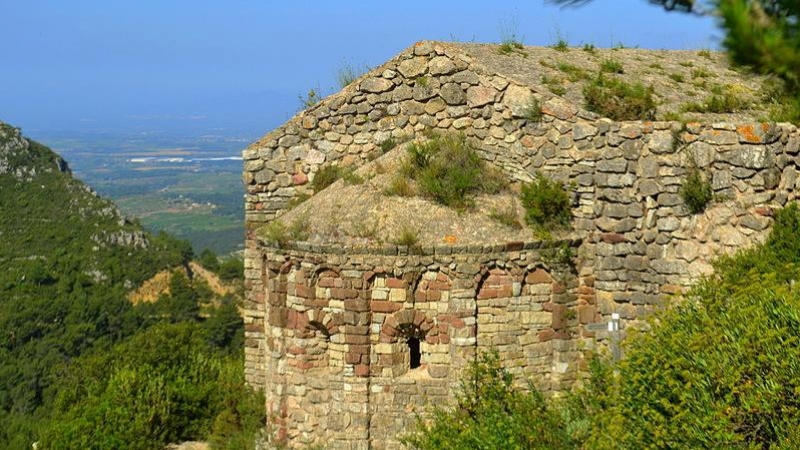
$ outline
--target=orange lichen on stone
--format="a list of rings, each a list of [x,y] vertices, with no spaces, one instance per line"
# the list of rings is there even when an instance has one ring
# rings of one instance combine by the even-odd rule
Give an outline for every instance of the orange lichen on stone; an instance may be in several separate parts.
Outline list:
[[[738,125],[736,128],[737,132],[741,138],[745,141],[749,143],[758,143],[762,140],[754,132],[754,126],[751,124],[746,124],[742,125]]]

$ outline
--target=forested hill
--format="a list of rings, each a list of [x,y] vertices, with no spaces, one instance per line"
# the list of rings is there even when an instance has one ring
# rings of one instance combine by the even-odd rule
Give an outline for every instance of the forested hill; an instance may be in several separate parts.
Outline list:
[[[125,219],[111,202],[98,196],[87,186],[72,177],[66,162],[48,148],[22,137],[18,129],[0,122],[0,238],[4,244],[0,248],[0,265],[7,269],[0,273],[3,290],[13,289],[15,296],[24,296],[43,289],[57,289],[62,293],[97,285],[130,287],[143,281],[160,268],[181,263],[192,252],[189,248],[175,240],[147,235],[140,226]]]
[[[117,401],[97,404],[113,388],[116,377],[129,377],[141,368],[142,390],[149,383],[172,386],[163,373],[184,373],[188,368],[212,382],[219,382],[220,367],[229,367],[230,376],[241,370],[240,341],[235,342],[242,326],[233,296],[217,299],[203,283],[177,274],[170,285],[171,293],[162,294],[154,304],[132,305],[125,295],[161,270],[188,266],[192,253],[190,244],[165,235],[152,235],[122,215],[111,201],[101,198],[80,181],[73,178],[66,162],[49,148],[23,137],[18,129],[0,122],[0,449],[30,449],[33,442],[40,442],[40,448],[96,448],[81,439],[89,435],[100,448],[153,448],[154,443],[204,437],[219,407],[214,404],[218,389],[204,385],[205,396],[192,392],[192,398],[208,406],[187,416],[169,415],[154,423],[155,430],[128,429],[116,423],[104,437],[99,424],[81,414],[105,414],[101,406],[110,404],[137,426],[134,415]],[[197,369],[193,357],[202,354],[214,365]],[[155,400],[130,398],[138,409],[159,403]],[[114,433],[136,435],[139,447],[126,447],[128,440]],[[156,346],[165,353],[146,351],[145,343]],[[171,402],[182,397],[176,394],[169,396]]]

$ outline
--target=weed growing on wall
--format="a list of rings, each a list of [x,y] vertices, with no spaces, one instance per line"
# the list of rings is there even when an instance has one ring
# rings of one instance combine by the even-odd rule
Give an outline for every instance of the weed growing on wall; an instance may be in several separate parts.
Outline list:
[[[262,235],[266,241],[279,247],[285,247],[290,241],[305,241],[309,238],[310,227],[307,216],[303,215],[297,218],[287,225],[282,220],[274,220],[267,225],[262,231]]]
[[[622,64],[618,61],[611,59],[607,59],[602,61],[600,65],[600,71],[606,73],[616,74],[620,74],[625,73]]]
[[[356,68],[349,64],[346,64],[338,69],[336,77],[338,84],[340,88],[344,88],[351,84],[362,75],[369,71],[369,67],[365,66],[358,68]]]
[[[526,58],[527,54],[524,50],[521,38],[517,36],[517,24],[515,20],[503,21],[500,28],[501,42],[498,48],[498,53],[505,55],[509,55],[517,53]]]
[[[522,204],[525,209],[525,219],[527,223],[536,229],[545,230],[568,227],[571,219],[571,208],[569,195],[562,184],[537,172],[533,181],[522,186],[521,193]]]
[[[505,55],[510,55],[516,53],[520,54],[521,56],[526,57],[528,54],[523,51],[524,47],[521,42],[513,40],[505,40],[501,42],[498,48],[498,53]]]
[[[526,120],[533,122],[541,122],[543,117],[542,108],[541,102],[537,99],[535,97],[531,97],[530,101],[529,101],[524,110],[523,115]]]
[[[463,135],[441,134],[432,134],[429,141],[409,144],[406,157],[400,173],[415,182],[420,193],[443,205],[458,209],[472,207],[474,194],[482,193],[496,193],[505,188],[507,182],[500,172],[488,166],[479,156]],[[397,191],[408,192],[399,182],[392,182]]]
[[[394,244],[402,246],[415,247],[419,242],[419,232],[415,229],[411,227],[407,226],[403,226],[396,237],[393,241]]]
[[[318,89],[311,88],[305,96],[300,95],[299,98],[301,109],[307,109],[318,104],[322,100],[322,96],[318,91]]]
[[[569,51],[569,45],[565,38],[560,38],[551,46],[555,51],[565,52]]]
[[[587,109],[615,120],[653,120],[656,107],[652,87],[646,87],[640,83],[628,83],[617,78],[609,77],[600,74],[586,85],[583,92]]]
[[[329,165],[321,168],[315,175],[311,183],[315,193],[317,193],[329,186],[339,179],[342,175],[343,171],[339,166]]]
[[[702,103],[691,103],[684,105],[683,109],[687,112],[708,113],[734,113],[746,109],[750,107],[750,103],[749,95],[745,88],[735,85],[716,85],[711,88],[711,95]]]
[[[688,171],[686,178],[679,189],[679,193],[686,205],[693,214],[702,213],[713,198],[713,191],[710,182],[706,180],[701,171],[693,165]]]

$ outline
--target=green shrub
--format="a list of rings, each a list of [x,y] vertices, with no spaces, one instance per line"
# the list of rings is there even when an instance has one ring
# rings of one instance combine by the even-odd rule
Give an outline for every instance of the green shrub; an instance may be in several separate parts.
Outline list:
[[[299,98],[301,109],[307,109],[316,105],[322,100],[322,96],[318,92],[318,90],[311,88],[305,96],[300,95]]]
[[[309,236],[310,226],[308,222],[307,216],[303,215],[298,217],[287,226],[282,220],[273,220],[263,229],[262,234],[266,241],[279,247],[285,247],[291,241],[303,241],[307,240]]]
[[[392,178],[390,183],[384,192],[384,193],[388,195],[392,195],[404,197],[408,197],[413,196],[415,192],[411,183],[407,177],[402,175],[403,174],[399,174]]]
[[[525,108],[523,115],[526,120],[533,122],[541,122],[543,115],[542,110],[542,106],[540,101],[532,96],[528,104]]]
[[[668,75],[672,80],[678,83],[681,83],[685,81],[685,77],[682,74],[678,73],[672,73]]]
[[[504,188],[506,183],[504,177],[497,171],[492,169],[483,162],[475,151],[467,142],[463,135],[445,135],[433,134],[429,140],[423,143],[413,143],[407,147],[407,156],[402,173],[415,180],[421,192],[438,203],[455,208],[465,208],[472,205],[472,197],[479,192],[495,193]]]
[[[505,55],[510,55],[514,53],[518,53],[523,56],[527,56],[527,53],[524,52],[524,47],[522,43],[518,41],[513,39],[503,40],[498,48],[498,53]]]
[[[800,259],[800,210],[794,203],[777,213],[773,229],[766,244],[716,260],[714,276],[701,281],[680,304],[659,314],[650,332],[636,336],[629,344],[625,358],[617,365],[619,376],[606,378],[605,396],[599,395],[605,405],[603,412],[593,414],[586,448],[724,448],[781,449],[798,448],[800,421],[800,358],[800,285],[795,283]]]
[[[583,93],[588,109],[615,120],[653,120],[655,112],[655,102],[653,98],[653,88],[637,83],[630,84],[616,78],[606,77],[601,74],[585,86]]]
[[[693,78],[706,78],[713,77],[713,74],[709,71],[705,69],[701,68],[696,69],[692,70],[691,74]]]
[[[365,73],[369,71],[369,67],[365,66],[360,68],[356,68],[349,64],[346,64],[338,69],[336,77],[338,84],[340,88],[345,88],[358,78]]]
[[[415,229],[411,227],[405,226],[399,230],[399,234],[393,242],[396,245],[412,247],[416,246],[419,242],[419,232]]]
[[[345,184],[350,185],[358,185],[363,184],[366,180],[364,177],[356,173],[354,168],[343,171],[341,177]]]
[[[606,59],[601,62],[600,67],[600,71],[606,73],[616,74],[620,74],[625,73],[622,64],[618,61],[610,59]]]
[[[391,136],[380,143],[379,146],[380,154],[384,154],[399,145],[409,141],[412,136],[405,134],[398,136]]]
[[[563,38],[560,38],[550,47],[557,51],[564,52],[570,51],[569,50],[569,45],[567,41]]]
[[[198,261],[200,265],[209,270],[214,272],[218,271],[220,266],[218,258],[216,254],[212,250],[205,248],[207,249],[202,250],[198,257]]]
[[[54,420],[47,424],[39,437],[39,447],[50,450],[71,449],[98,449],[144,450],[164,448],[167,443],[203,439],[220,429],[214,424],[227,417],[225,436],[218,435],[216,440],[221,444],[236,433],[253,433],[263,425],[264,416],[263,399],[245,386],[242,368],[243,360],[241,351],[231,356],[221,356],[205,343],[206,336],[200,324],[190,322],[178,324],[161,324],[147,330],[105,352],[74,361],[59,378],[60,392],[54,404]]]
[[[679,193],[686,205],[693,214],[703,212],[708,204],[713,198],[713,191],[710,183],[704,177],[701,171],[695,167],[690,167],[686,178],[679,189]]]
[[[284,248],[289,242],[289,235],[285,224],[279,220],[273,220],[263,229],[263,236],[267,242]]]
[[[561,183],[550,179],[541,174],[537,173],[533,182],[522,185],[521,194],[522,205],[525,209],[525,219],[528,224],[536,228],[568,227],[571,217],[571,210],[569,194]]]
[[[527,449],[567,449],[573,447],[561,416],[549,406],[540,393],[531,387],[526,392],[515,387],[513,376],[503,368],[497,353],[483,353],[469,366],[457,392],[453,406],[434,405],[429,412],[429,420],[418,419],[415,433],[400,438],[405,445],[418,450]]]
[[[563,95],[566,93],[566,89],[563,85],[563,79],[559,77],[551,77],[544,74],[541,79],[543,84],[544,84],[556,95]]]
[[[315,193],[317,193],[329,186],[339,179],[342,175],[342,170],[339,166],[331,165],[323,167],[317,171],[312,182],[312,186]]]
[[[583,69],[579,67],[569,63],[563,62],[558,62],[556,68],[567,76],[568,80],[573,82],[588,78],[587,72]]]
[[[736,85],[718,85],[711,88],[712,93],[702,104],[694,103],[690,103],[684,106],[684,110],[688,112],[707,113],[734,113],[750,107],[750,102],[748,94],[744,89]]]

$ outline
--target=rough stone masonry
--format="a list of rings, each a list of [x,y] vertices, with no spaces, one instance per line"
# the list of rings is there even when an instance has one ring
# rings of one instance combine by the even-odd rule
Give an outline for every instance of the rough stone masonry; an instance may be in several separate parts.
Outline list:
[[[527,68],[543,64],[534,58],[497,55],[490,45],[419,42],[324,101],[302,112],[244,150],[246,195],[246,374],[248,382],[266,393],[269,418],[279,436],[294,446],[320,442],[332,449],[393,449],[426,404],[446,402],[466,364],[480,349],[496,349],[512,372],[530,378],[539,389],[552,393],[572,386],[589,352],[607,335],[590,331],[587,324],[607,322],[612,312],[621,314],[624,330],[640,325],[646,316],[712,269],[710,262],[717,254],[730,253],[765,238],[774,210],[796,199],[799,140],[794,125],[759,122],[751,118],[689,122],[615,122],[584,110],[567,95],[557,95]],[[549,244],[533,241],[486,245],[429,244],[415,252],[397,245],[352,248],[344,245],[295,242],[280,248],[260,238],[257,230],[286,211],[294,197],[312,193],[309,183],[326,164],[363,166],[391,137],[412,136],[428,128],[465,134],[482,156],[514,180],[530,181],[536,171],[571,185],[576,197],[572,225],[576,238]],[[715,201],[701,214],[691,214],[677,191],[691,166],[702,170],[711,180]],[[545,257],[549,247],[572,247],[571,267],[562,267]],[[533,100],[541,105],[542,120],[526,119]]]

